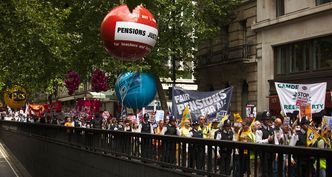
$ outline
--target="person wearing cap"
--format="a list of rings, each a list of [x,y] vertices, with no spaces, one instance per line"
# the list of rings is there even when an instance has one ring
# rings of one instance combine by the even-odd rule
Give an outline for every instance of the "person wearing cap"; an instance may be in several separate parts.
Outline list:
[[[144,158],[148,158],[148,159],[152,157],[152,139],[146,137],[141,139],[141,147],[142,157]],[[143,117],[143,121],[141,123],[139,127],[141,133],[152,134],[153,134],[153,128],[150,122],[149,121],[150,116],[149,113],[145,113]]]
[[[261,117],[260,118],[262,122],[261,132],[263,132],[261,134],[257,134],[256,141],[257,143],[268,144],[273,144],[273,133],[274,131],[272,127],[271,118],[270,114],[267,110],[263,112],[257,114],[257,118]],[[272,154],[264,153],[262,154],[260,154],[262,176],[270,176],[271,174],[272,168],[273,156]]]
[[[216,118],[215,117],[212,121],[212,126],[210,130],[210,133],[209,138],[211,139],[215,139],[215,134],[219,129],[219,120]]]
[[[165,144],[163,141],[164,150],[163,161],[167,163],[172,163],[173,165],[176,161],[176,143],[174,142],[170,142],[166,140],[165,139]],[[171,116],[169,120],[169,123],[165,126],[163,128],[161,132],[161,135],[178,136],[180,135],[180,132],[177,126],[176,121],[174,116]]]
[[[262,133],[263,134],[259,135],[261,137],[256,137],[257,139],[257,143],[268,144],[273,144],[273,128],[271,126],[271,120],[270,113],[266,111],[265,110],[262,114],[261,112],[261,120],[263,124],[262,125],[260,131],[261,129]]]
[[[153,134],[153,127],[152,125],[149,121],[150,116],[149,113],[145,113],[143,117],[143,121],[141,123],[139,127],[141,133],[144,133]]]
[[[230,175],[231,173],[231,169],[230,165],[231,159],[232,149],[230,148],[220,148],[219,151],[220,156],[221,154],[221,158],[219,162],[220,173],[224,175]],[[225,140],[232,141],[233,139],[233,131],[231,128],[231,122],[228,118],[227,120],[225,120],[222,127],[217,131],[216,131],[214,136],[216,140]]]
[[[198,144],[190,144],[189,147],[189,166],[190,168],[203,169],[204,165],[205,152],[204,145]],[[198,121],[193,121],[192,126],[192,130],[190,130],[189,135],[189,137],[198,138],[203,138],[203,132],[199,128],[200,125]]]

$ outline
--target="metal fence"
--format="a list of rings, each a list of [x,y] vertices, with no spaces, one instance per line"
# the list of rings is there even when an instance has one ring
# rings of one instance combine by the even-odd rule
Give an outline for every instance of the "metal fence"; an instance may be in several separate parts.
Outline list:
[[[236,177],[251,176],[255,176],[302,177],[320,176],[319,171],[314,169],[320,169],[320,160],[326,160],[326,176],[332,176],[332,151],[325,149],[283,146],[278,145],[243,143],[239,142],[179,137],[175,136],[166,136],[137,133],[81,128],[68,127],[44,124],[39,124],[5,121],[0,121],[0,125],[1,131],[7,131],[51,142],[64,144],[89,151],[140,161],[144,163],[150,163],[167,168],[171,168],[181,170],[185,173],[191,173],[200,175],[215,176],[232,176]]]

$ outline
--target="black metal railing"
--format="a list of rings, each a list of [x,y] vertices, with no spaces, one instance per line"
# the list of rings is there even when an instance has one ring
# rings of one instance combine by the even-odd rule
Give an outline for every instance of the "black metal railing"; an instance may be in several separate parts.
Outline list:
[[[265,144],[257,144],[228,141],[212,140],[171,136],[166,136],[127,132],[80,128],[68,127],[44,124],[39,124],[5,121],[0,121],[0,138],[3,136],[1,132],[5,131],[41,139],[42,140],[61,144],[108,155],[121,157],[153,164],[167,168],[173,168],[181,170],[185,173],[192,173],[210,176],[273,176],[273,173],[280,177],[285,176],[309,177],[315,175],[319,177],[319,171],[320,163],[314,163],[323,159],[326,160],[326,176],[332,176],[332,151],[325,149],[271,145]]]

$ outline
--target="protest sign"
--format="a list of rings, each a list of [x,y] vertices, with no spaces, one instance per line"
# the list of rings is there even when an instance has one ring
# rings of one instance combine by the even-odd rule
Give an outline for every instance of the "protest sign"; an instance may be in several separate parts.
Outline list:
[[[155,116],[156,123],[157,122],[161,120],[164,120],[164,111],[162,110],[157,110]]]
[[[186,90],[180,87],[173,87],[173,93],[172,106],[173,114],[178,118],[182,118],[182,114],[187,104],[189,107],[192,120],[197,120],[200,115],[206,116],[210,119],[215,118],[217,113],[222,117],[226,115],[228,111],[230,102],[232,95],[233,87],[229,87],[222,90],[207,92],[201,92]]]
[[[281,106],[282,111],[285,113],[291,113],[296,110],[300,112],[300,116],[302,117],[306,115],[310,121],[311,119],[311,114],[319,112],[325,108],[326,82],[322,83],[310,84],[299,84],[285,83],[275,82],[275,86],[277,91]]]

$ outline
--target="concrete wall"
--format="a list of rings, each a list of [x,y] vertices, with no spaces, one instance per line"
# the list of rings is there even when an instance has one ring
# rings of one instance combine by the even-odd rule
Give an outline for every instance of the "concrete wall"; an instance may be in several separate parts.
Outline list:
[[[4,143],[29,172],[34,177],[131,177],[129,176],[136,177],[166,177],[170,176],[174,177],[189,176],[189,174],[174,171],[158,167],[157,165],[140,163],[140,161],[133,161],[94,153],[64,145],[49,142],[33,137],[10,132],[0,129],[0,137]]]

